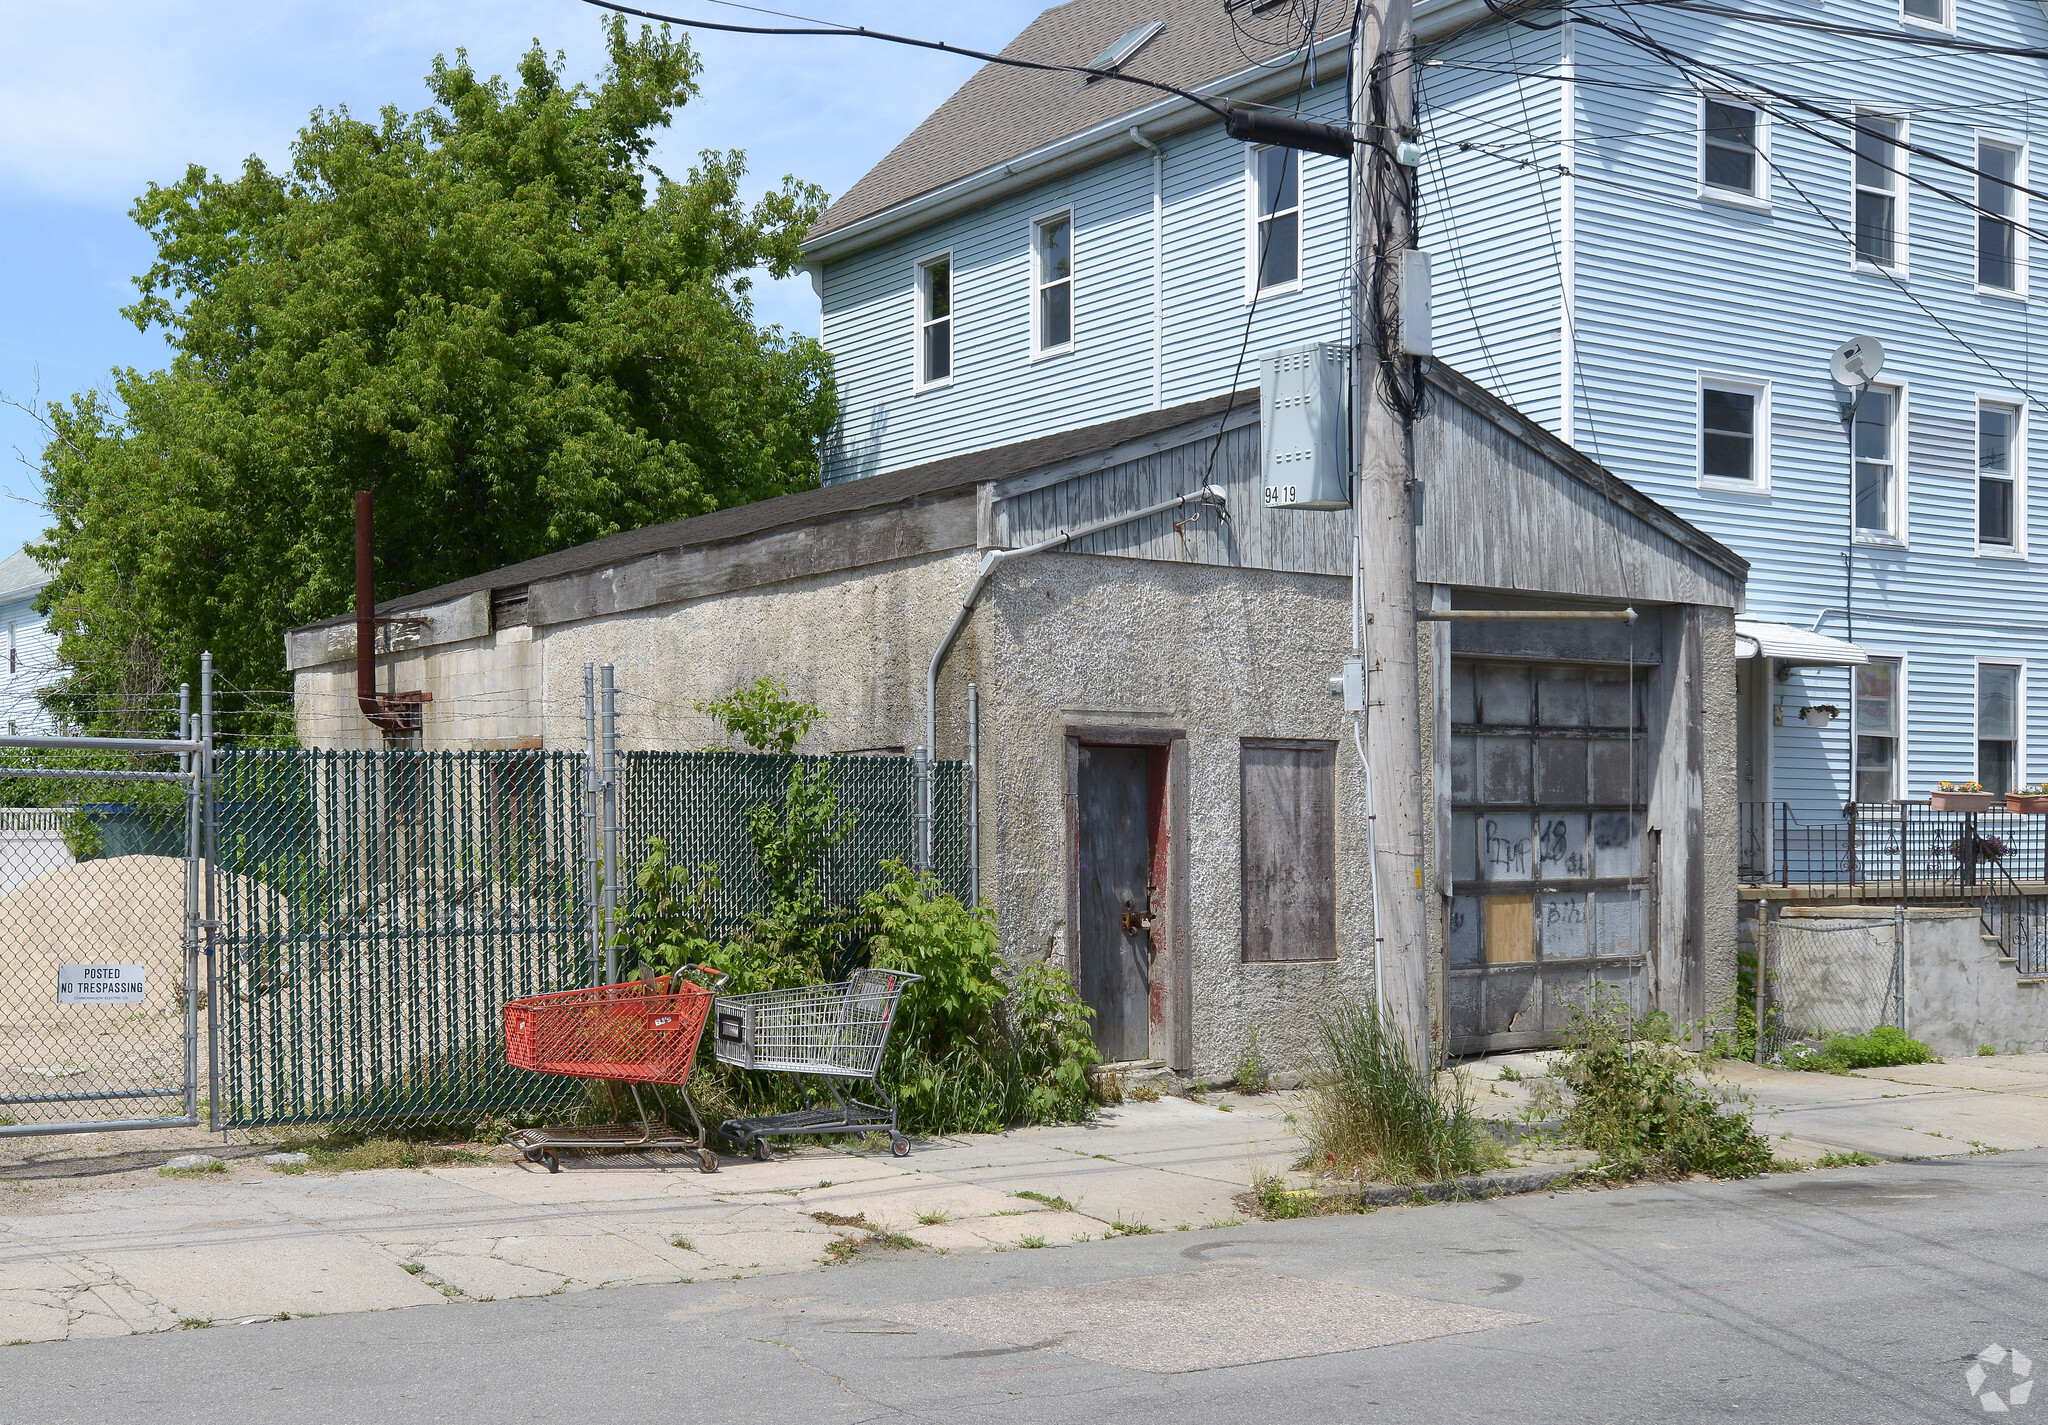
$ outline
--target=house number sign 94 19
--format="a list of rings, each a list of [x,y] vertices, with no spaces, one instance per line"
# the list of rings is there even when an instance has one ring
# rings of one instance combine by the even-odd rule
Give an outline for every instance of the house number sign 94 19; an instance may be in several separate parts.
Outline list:
[[[1264,487],[1264,502],[1268,507],[1294,504],[1299,501],[1298,486],[1291,484],[1284,485],[1269,485]]]
[[[145,999],[145,969],[139,965],[66,964],[59,967],[58,1002],[62,1004],[142,1004]]]

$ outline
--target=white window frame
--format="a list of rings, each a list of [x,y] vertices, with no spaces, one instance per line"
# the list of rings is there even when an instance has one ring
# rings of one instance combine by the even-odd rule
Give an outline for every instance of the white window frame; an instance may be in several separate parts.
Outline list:
[[[1978,760],[1981,738],[1981,677],[1983,668],[1989,666],[2017,669],[2014,717],[2014,791],[2027,786],[2027,661],[2019,657],[1978,656],[1973,659],[1972,703],[1971,773],[1974,778],[1979,774]]]
[[[1901,0],[1898,10],[1898,20],[1902,26],[1923,31],[1953,35],[1956,31],[1956,16],[1958,0],[1942,0],[1943,19],[1939,22],[1908,14]]]
[[[1260,269],[1259,230],[1262,218],[1259,208],[1258,155],[1275,146],[1247,144],[1245,148],[1245,303],[1301,292],[1305,282],[1305,268],[1307,201],[1307,169],[1304,151],[1296,151],[1296,207],[1292,210],[1295,215],[1296,250],[1295,277],[1292,282],[1263,288],[1259,287]]]
[[[1976,554],[1981,557],[2011,560],[2027,560],[2027,464],[2028,406],[2009,391],[1979,391],[1972,406],[1972,539]],[[2010,466],[2013,489],[2013,542],[2010,546],[1981,543],[1979,535],[1981,529],[1976,442],[1978,438],[1978,412],[1986,405],[2002,408],[2014,417]]]
[[[1074,207],[1062,207],[1045,212],[1031,219],[1028,231],[1027,255],[1030,301],[1030,359],[1034,361],[1070,353],[1075,349],[1078,332],[1078,304],[1076,300],[1076,277],[1079,269],[1078,224]],[[1057,281],[1048,283],[1040,280],[1039,257],[1039,235],[1045,226],[1061,220],[1067,221],[1069,236],[1069,272],[1065,280],[1068,290],[1068,341],[1056,346],[1045,346],[1041,327],[1041,292],[1047,287],[1058,285]]]
[[[1766,379],[1723,371],[1702,369],[1696,373],[1695,412],[1695,471],[1698,488],[1710,492],[1767,496],[1770,492],[1771,447],[1770,434],[1770,382]],[[1753,443],[1753,478],[1747,482],[1708,475],[1705,468],[1705,394],[1710,389],[1748,394],[1756,398]]]
[[[1859,253],[1856,242],[1856,195],[1859,189],[1856,177],[1857,154],[1853,151],[1862,134],[1852,129],[1849,134],[1848,172],[1849,258],[1851,269],[1856,272],[1907,277],[1910,271],[1910,181],[1911,156],[1907,146],[1911,142],[1909,117],[1905,114],[1880,108],[1858,105],[1852,107],[1851,118],[1859,124],[1865,119],[1883,120],[1897,125],[1897,135],[1893,141],[1898,167],[1894,174],[1897,187],[1894,193],[1894,260],[1888,267],[1865,259]]]
[[[2014,207],[2010,221],[2015,231],[2016,286],[2011,289],[1985,285],[1977,279],[1980,235],[1973,220],[1972,262],[1973,284],[1980,295],[2008,301],[2025,301],[2029,295],[2029,199],[2026,190],[2029,183],[2030,148],[2024,136],[2003,131],[1979,130],[1974,133],[1973,153],[1973,178],[1982,148],[1987,145],[2012,151],[2015,157],[2015,187],[2011,195]],[[1974,190],[1970,196],[1974,203],[1977,196]]]
[[[1911,797],[1911,781],[1909,773],[1910,703],[1910,660],[1904,648],[1880,647],[1862,641],[1859,645],[1871,658],[1895,662],[1898,668],[1895,686],[1896,707],[1895,800]],[[1852,666],[1844,670],[1847,674],[1847,700],[1849,732],[1848,787],[1850,801],[1856,801],[1858,729],[1856,719],[1856,667]],[[1972,743],[1972,768],[1976,753]]]
[[[958,270],[953,264],[952,249],[930,253],[915,263],[913,282],[913,357],[912,388],[918,392],[941,389],[952,385],[958,370]],[[948,266],[951,301],[947,322],[949,350],[948,373],[944,378],[925,380],[927,328],[933,319],[929,317],[929,269],[942,262]]]
[[[1849,456],[1848,517],[1851,538],[1856,544],[1886,548],[1906,548],[1909,544],[1910,517],[1908,468],[1909,432],[1909,413],[1908,384],[1903,381],[1877,381],[1870,384],[1871,391],[1888,391],[1893,397],[1892,461],[1896,488],[1893,515],[1893,528],[1888,532],[1873,532],[1857,527],[1855,507],[1856,456],[1852,420]]]
[[[1696,193],[1701,200],[1762,211],[1770,209],[1770,154],[1771,128],[1768,112],[1756,101],[1734,93],[1702,93],[1697,104]],[[1707,104],[1710,100],[1739,106],[1751,110],[1755,115],[1756,160],[1755,189],[1747,195],[1728,189],[1709,185],[1706,180],[1707,128]]]

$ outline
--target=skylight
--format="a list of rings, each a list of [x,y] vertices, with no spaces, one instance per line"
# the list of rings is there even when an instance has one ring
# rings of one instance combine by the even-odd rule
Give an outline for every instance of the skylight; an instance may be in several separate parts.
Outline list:
[[[1130,32],[1103,51],[1090,65],[1090,69],[1114,71],[1125,63],[1164,28],[1163,22],[1153,21]]]

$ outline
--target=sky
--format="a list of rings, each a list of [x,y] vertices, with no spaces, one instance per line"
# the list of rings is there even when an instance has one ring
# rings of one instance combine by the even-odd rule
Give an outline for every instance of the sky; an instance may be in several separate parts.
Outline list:
[[[109,386],[113,369],[162,367],[169,357],[160,335],[140,333],[119,315],[153,251],[127,210],[149,182],[171,183],[192,163],[232,173],[250,153],[281,167],[297,131],[316,106],[373,114],[388,103],[410,110],[426,106],[423,80],[435,56],[466,49],[479,72],[508,75],[533,41],[565,54],[570,78],[593,79],[602,60],[600,12],[579,0],[350,0],[345,4],[268,0],[67,0],[61,5],[0,0],[7,43],[0,53],[0,397],[31,405]],[[791,173],[840,195],[961,83],[976,66],[956,57],[858,39],[736,36],[694,31],[705,65],[700,92],[663,135],[652,162],[679,173],[701,149],[744,149],[757,194]],[[806,0],[804,14],[994,51],[1016,35],[1043,6],[1007,0],[952,4],[923,0]],[[39,424],[12,406],[0,407],[0,556],[35,537],[45,524],[35,466],[46,438]],[[806,276],[771,282],[756,285],[757,319],[816,335],[818,308]],[[736,23],[789,23],[714,0],[639,0],[639,8]]]

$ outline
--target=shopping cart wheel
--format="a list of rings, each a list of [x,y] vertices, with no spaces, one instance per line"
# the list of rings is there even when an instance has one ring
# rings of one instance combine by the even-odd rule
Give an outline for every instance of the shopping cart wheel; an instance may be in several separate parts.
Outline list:
[[[716,1173],[719,1168],[718,1155],[712,1150],[705,1148],[699,1150],[699,1159],[701,1171],[705,1173]]]
[[[540,1160],[551,1174],[559,1174],[561,1170],[559,1155],[553,1149],[543,1149],[540,1153]]]
[[[538,1164],[540,1160],[539,1151],[531,1148],[521,1148],[521,1156],[524,1161],[530,1164]]]
[[[756,1138],[753,1144],[753,1155],[759,1161],[765,1162],[772,1160],[772,1151],[769,1144],[765,1138]]]
[[[910,1150],[909,1142],[906,1137],[898,1136],[891,1140],[891,1150],[893,1155],[899,1158],[906,1157]]]

